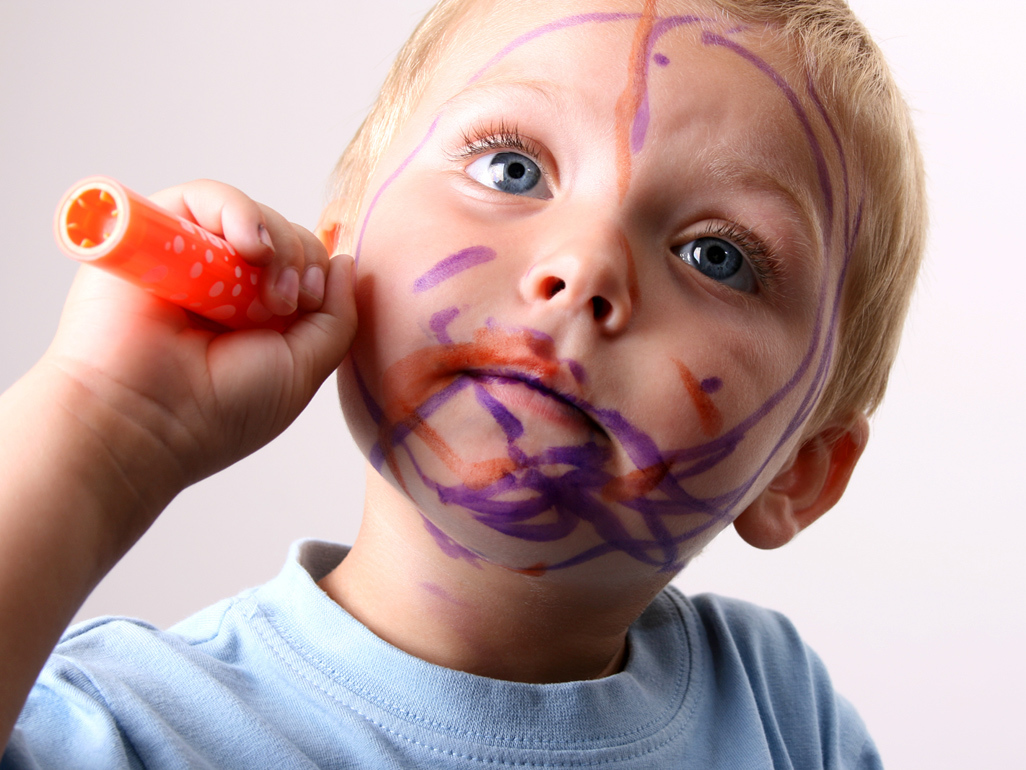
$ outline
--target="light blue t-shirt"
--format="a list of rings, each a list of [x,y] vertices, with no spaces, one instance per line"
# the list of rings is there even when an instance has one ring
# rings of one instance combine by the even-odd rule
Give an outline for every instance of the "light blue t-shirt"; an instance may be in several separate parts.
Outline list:
[[[746,770],[761,768],[879,768],[879,755],[854,709],[834,692],[825,669],[783,616],[740,602],[709,596],[688,599],[672,588],[662,592],[630,630],[626,670],[601,680],[539,685],[492,680],[432,665],[398,650],[372,634],[315,585],[347,552],[342,546],[306,540],[295,545],[281,574],[269,583],[219,603],[164,632],[136,620],[100,619],[71,628],[55,651],[30,695],[0,766],[12,768],[348,768],[680,768]]]

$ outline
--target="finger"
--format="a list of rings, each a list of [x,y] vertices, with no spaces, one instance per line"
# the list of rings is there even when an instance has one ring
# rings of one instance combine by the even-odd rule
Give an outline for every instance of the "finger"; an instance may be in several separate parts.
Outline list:
[[[340,255],[328,261],[324,298],[320,311],[304,314],[285,333],[285,338],[293,352],[299,389],[312,395],[320,385],[340,364],[349,350],[356,332],[357,320],[352,273],[353,261],[350,256]]]
[[[226,239],[248,263],[261,266],[270,263],[275,251],[275,246],[268,230],[264,209],[243,192],[229,185],[211,180],[198,180],[167,189],[150,197],[157,204],[180,216],[195,222],[205,229]]]
[[[292,225],[303,246],[304,262],[300,275],[299,309],[305,312],[311,312],[319,309],[323,303],[326,286],[326,278],[329,266],[329,254],[319,238],[312,232],[298,225]]]
[[[269,311],[278,315],[289,315],[297,310],[300,287],[300,277],[305,264],[304,244],[295,227],[276,211],[260,204],[267,230],[274,247],[274,253],[265,266],[260,279],[260,298]]]

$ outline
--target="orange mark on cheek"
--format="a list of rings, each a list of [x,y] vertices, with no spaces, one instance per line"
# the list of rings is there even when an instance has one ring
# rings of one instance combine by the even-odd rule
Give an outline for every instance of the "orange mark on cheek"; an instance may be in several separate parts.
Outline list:
[[[622,201],[630,184],[632,162],[630,141],[633,123],[645,96],[645,78],[648,44],[655,21],[656,0],[646,0],[635,34],[630,55],[628,83],[615,105],[616,137],[616,159],[618,190]]]
[[[701,384],[683,362],[673,358],[681,379],[699,414],[701,429],[704,434],[711,437],[718,435],[722,430],[722,416],[710,397],[702,388]]]
[[[634,471],[624,476],[615,478],[606,483],[602,490],[602,497],[606,500],[612,502],[620,502],[637,499],[643,497],[653,490],[667,475],[669,468],[664,462],[650,467]]]
[[[632,250],[625,235],[622,231],[618,233],[620,245],[624,252],[627,263],[628,273],[628,290],[629,298],[632,304],[632,312],[636,312],[639,306],[640,296],[640,292],[638,279],[635,262]]]

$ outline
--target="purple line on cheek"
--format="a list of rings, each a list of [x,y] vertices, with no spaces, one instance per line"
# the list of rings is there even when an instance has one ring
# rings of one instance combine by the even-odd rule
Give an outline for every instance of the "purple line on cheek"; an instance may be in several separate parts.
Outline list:
[[[448,326],[458,315],[460,311],[457,307],[450,307],[433,314],[429,322],[429,326],[431,330],[440,344],[452,344],[452,340],[447,331]]]
[[[435,131],[441,116],[436,116],[422,140],[385,181],[377,191],[369,205],[362,224],[355,252],[354,261],[358,265],[361,254],[364,235],[371,216],[381,196],[385,191],[402,173],[423,148]]]
[[[666,67],[670,62],[669,58],[663,54],[657,53],[654,57],[656,64],[662,67]]]
[[[413,293],[419,293],[430,289],[464,271],[473,267],[492,261],[496,256],[496,252],[491,248],[484,246],[472,246],[453,254],[437,263],[423,275],[416,279],[413,285]]]

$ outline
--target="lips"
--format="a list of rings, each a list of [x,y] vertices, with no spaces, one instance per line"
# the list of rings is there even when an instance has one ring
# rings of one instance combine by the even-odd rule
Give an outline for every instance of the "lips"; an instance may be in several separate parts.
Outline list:
[[[560,426],[579,429],[582,425],[595,432],[603,432],[590,415],[581,408],[579,400],[562,393],[538,379],[514,370],[488,370],[469,370],[464,375],[483,385],[488,392],[514,414],[528,413]]]

